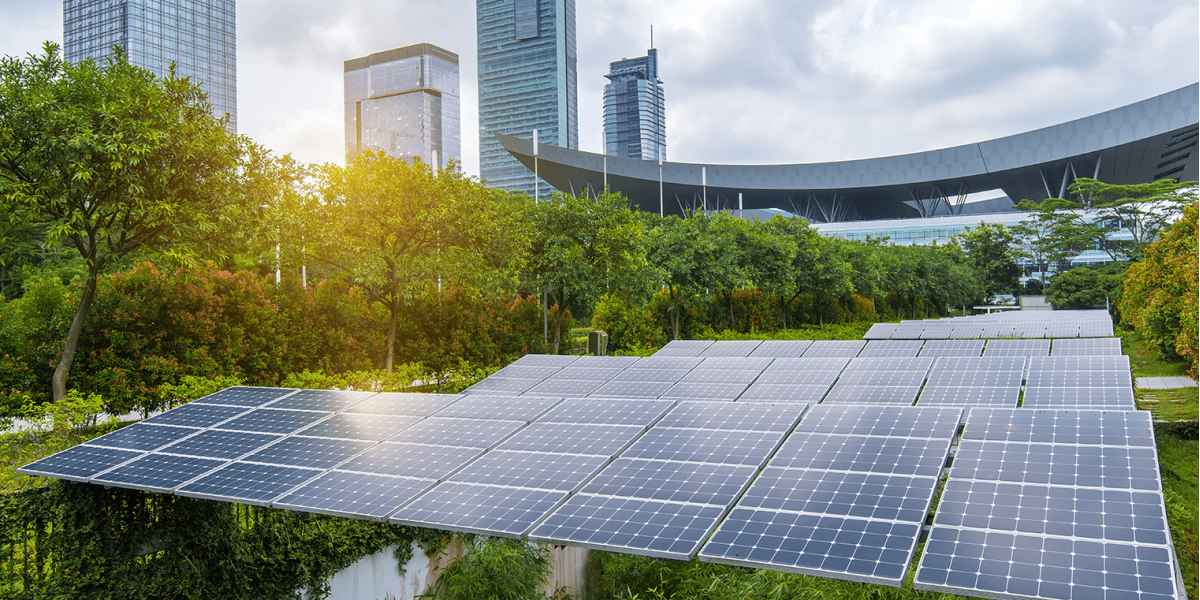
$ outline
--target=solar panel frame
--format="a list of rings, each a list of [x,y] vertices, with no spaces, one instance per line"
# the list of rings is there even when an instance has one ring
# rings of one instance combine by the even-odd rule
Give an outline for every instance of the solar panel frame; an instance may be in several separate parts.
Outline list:
[[[1029,357],[1044,356],[1049,356],[1050,350],[1050,341],[1043,339],[994,339],[988,341],[984,349],[983,357],[994,356],[1025,356]]]
[[[385,393],[374,395],[346,410],[347,413],[379,414],[424,417],[431,415],[464,397],[456,394]]]
[[[389,517],[389,522],[418,527],[430,527],[464,533],[516,538],[524,537],[545,515],[561,505],[569,495],[562,491],[475,484],[460,482],[443,482],[408,503]],[[506,507],[497,498],[510,505]]]
[[[246,386],[232,386],[194,400],[191,403],[220,406],[236,406],[248,408],[254,408],[265,405],[300,391],[295,388],[261,388]]]
[[[924,343],[922,340],[902,340],[877,339],[868,341],[858,357],[917,357]]]
[[[367,519],[381,521],[407,503],[436,484],[436,480],[378,474],[330,470],[270,503],[273,508],[351,518]]]
[[[817,357],[836,358],[855,358],[866,344],[866,340],[817,340],[812,343],[802,356],[805,358]]]
[[[897,323],[876,323],[864,334],[863,338],[867,340],[886,339],[890,339],[895,330],[900,325]]]
[[[802,356],[804,352],[811,344],[812,340],[765,340],[748,356],[753,357],[776,358],[797,358]]]

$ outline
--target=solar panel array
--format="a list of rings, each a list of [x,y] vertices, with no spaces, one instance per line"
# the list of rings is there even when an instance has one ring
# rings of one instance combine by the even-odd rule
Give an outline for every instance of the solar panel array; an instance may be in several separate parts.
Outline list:
[[[1104,310],[1082,310],[1078,311],[1016,311],[940,319],[902,321],[898,324],[875,324],[863,338],[869,340],[960,339],[1007,338],[1100,338],[1114,336],[1111,316]]]
[[[1074,544],[1078,570],[1113,560],[1112,582],[1098,587],[1111,598],[1129,591],[1129,572],[1146,599],[1174,584],[1161,578],[1173,559],[1163,542],[1157,464],[1145,414],[1111,408],[1133,409],[1127,356],[1070,354],[1111,351],[1112,343],[1087,340],[946,340],[890,341],[673,342],[651,358],[525,356],[460,395],[389,394],[233,387],[28,465],[23,473],[189,496],[681,559],[689,558],[892,585],[902,582],[964,411],[966,427],[934,525],[938,546],[924,555],[918,585],[955,593],[993,597],[1061,597],[1062,543]],[[1022,517],[1024,509],[1058,510],[1074,501],[1073,520]],[[1092,597],[1093,585],[1077,583],[1077,598]],[[991,573],[1007,565],[1002,592]]]

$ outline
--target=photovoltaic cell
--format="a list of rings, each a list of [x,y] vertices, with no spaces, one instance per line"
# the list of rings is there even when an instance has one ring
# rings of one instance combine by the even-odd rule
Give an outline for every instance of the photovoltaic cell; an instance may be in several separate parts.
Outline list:
[[[551,366],[527,366],[514,364],[503,368],[491,375],[500,378],[529,379],[534,379],[541,380],[546,378],[561,370],[561,367]]]
[[[1133,390],[1129,388],[1060,388],[1044,387],[1026,389],[1021,407],[1032,409],[1096,409],[1119,410],[1135,410]]]
[[[671,401],[649,400],[595,399],[567,399],[539,418],[538,422],[608,424],[647,426],[653,423],[675,404]]]
[[[300,431],[298,435],[317,437],[372,441],[381,441],[420,421],[421,417],[401,415],[386,415],[355,413],[340,413]]]
[[[238,502],[263,506],[275,498],[321,473],[320,469],[314,469],[238,462],[234,462],[177,489],[175,494],[192,497]]]
[[[857,356],[867,342],[863,341],[841,340],[819,340],[813,342],[805,352],[803,357],[820,357],[851,358]]]
[[[435,480],[364,473],[355,473],[332,470],[271,504],[276,508],[350,517],[382,519],[433,485]]]
[[[818,385],[827,388],[832,385],[839,375],[840,370],[774,369],[767,369],[755,381],[755,385],[763,384],[786,385]]]
[[[655,427],[646,432],[623,453],[621,457],[732,464],[761,465],[775,448],[783,434],[779,432],[709,430]]]
[[[333,390],[302,390],[269,404],[271,409],[288,409],[333,412],[343,410],[374,395],[374,392],[343,391]]]
[[[763,375],[786,372],[805,371],[838,374],[849,364],[851,357],[814,357],[792,358],[786,357],[776,359],[763,371]]]
[[[531,424],[497,446],[496,450],[512,450],[532,452],[548,452],[613,456],[629,445],[645,428],[641,426],[629,425],[555,423],[539,422]]]
[[[590,480],[583,489],[582,493],[688,503],[719,505],[728,505],[738,497],[755,474],[757,467],[750,465],[722,464],[639,459],[633,458],[618,458],[598,475]]]
[[[962,413],[960,409],[941,407],[887,407],[818,405],[810,408],[795,429],[796,432],[809,432],[898,437],[914,437],[951,439],[955,435]]]
[[[748,387],[748,383],[719,383],[697,382],[681,382],[675,384],[660,396],[664,399],[675,400],[723,400],[732,401],[738,398]]]
[[[532,388],[543,381],[539,379],[528,379],[502,378],[493,375],[478,382],[462,392],[464,394],[481,394],[518,395]]]
[[[691,557],[716,525],[726,508],[720,506],[667,502],[635,498],[603,496],[580,493],[574,495],[530,533],[530,539],[555,543],[567,543],[595,549],[686,560]]]
[[[773,362],[773,358],[759,357],[707,357],[698,365],[692,371],[738,371],[742,370],[760,372],[770,366]]]
[[[935,362],[933,358],[925,357],[859,357],[851,360],[843,371],[843,377],[849,374],[859,372],[914,372],[923,374],[928,372]]]
[[[1063,444],[1041,444],[962,440],[951,470],[951,477],[978,480],[1111,488],[1121,490],[1158,491],[1160,481],[1154,448],[1136,447],[1085,446]]]
[[[591,393],[590,397],[638,398],[655,399],[674,385],[670,382],[632,381],[611,381],[602,385]]]
[[[975,357],[981,356],[985,344],[984,340],[964,339],[953,339],[949,340],[930,340],[925,343],[918,357],[941,357],[952,356]]]
[[[207,472],[223,465],[226,461],[219,460],[159,454],[150,454],[93,478],[94,482],[103,484],[165,493],[182,484]]]
[[[86,481],[94,475],[143,455],[143,452],[79,445],[67,449],[19,468],[15,471],[26,475],[43,476],[76,481]]]
[[[990,372],[1003,371],[1010,371],[1023,372],[1028,358],[1015,356],[1011,357],[983,356],[985,357],[945,357],[937,358],[934,365],[934,371]]]
[[[284,388],[265,388],[242,386],[233,386],[193,401],[198,404],[247,407],[258,407],[288,395],[299,390]]]
[[[809,340],[768,340],[763,342],[749,355],[752,357],[767,357],[772,358],[801,357],[806,349],[813,343]]]
[[[936,478],[940,474],[950,447],[950,439],[865,436],[850,436],[842,434],[812,433],[797,432],[790,435],[771,460],[771,466],[804,469],[829,469],[841,471],[866,472],[902,475],[918,475]]]
[[[375,445],[375,442],[343,439],[315,438],[296,436],[286,438],[242,459],[247,462],[254,462],[321,469],[328,469]]]
[[[705,357],[719,356],[742,357],[749,356],[753,351],[761,342],[756,340],[755,341],[745,340],[724,340],[722,341],[717,341],[703,350],[699,355]]]
[[[462,396],[446,394],[388,393],[381,393],[370,397],[347,410],[348,413],[417,416],[422,417],[431,415],[446,406],[462,398]]]
[[[548,381],[563,380],[593,381],[602,382],[607,381],[624,369],[620,367],[586,367],[573,365],[562,369],[553,375],[547,378]]]
[[[641,358],[638,362],[634,363],[629,369],[678,369],[689,370],[695,367],[701,363],[704,359],[688,356],[662,356],[656,355],[654,356]]]
[[[1055,339],[1052,344],[1051,351],[1051,356],[1078,355],[1122,355],[1121,338],[1089,338],[1087,339]]]
[[[794,405],[765,406],[761,405],[731,405],[721,402],[702,402],[688,401],[680,403],[657,423],[656,427],[717,429],[748,431],[774,431],[785,432],[790,431],[806,407]]]
[[[751,386],[738,398],[737,402],[787,402],[813,404],[821,402],[829,388],[829,385],[796,385],[755,383]]]
[[[925,321],[902,321],[895,329],[892,333],[891,338],[895,340],[914,339],[920,339],[926,326]]]
[[[218,430],[208,430],[161,449],[160,452],[203,458],[233,460],[255,451],[283,437],[282,435]]]
[[[167,411],[143,421],[144,424],[165,425],[176,425],[188,427],[204,428],[213,426],[247,412],[251,410],[244,407],[208,405],[193,402]]]
[[[1031,369],[1026,381],[1026,387],[1132,387],[1132,377],[1128,371],[1035,371]]]
[[[137,423],[122,428],[89,441],[86,445],[133,450],[151,451],[201,431],[200,429],[142,423]]]
[[[337,466],[339,470],[433,479],[444,479],[484,451],[482,449],[465,447],[435,446],[420,444],[384,442],[371,448],[354,458]]]
[[[919,386],[924,383],[926,375],[924,371],[919,372],[909,371],[847,371],[842,373],[837,382],[837,386],[895,386],[900,387]]]
[[[940,369],[935,369],[930,375],[926,384],[927,388],[934,387],[960,388],[965,387],[1012,388],[1020,388],[1023,376],[1021,371],[960,371]]]
[[[823,469],[791,469],[767,467],[739,502],[739,508],[752,508],[821,514],[836,516],[921,523],[925,520],[937,480],[933,478],[862,472],[847,472]]]
[[[916,357],[920,351],[924,342],[920,340],[893,340],[877,339],[868,341],[859,356],[862,357]]]
[[[588,395],[601,385],[603,381],[571,380],[564,380],[548,379],[528,389],[524,394],[534,396],[582,397]]]
[[[973,440],[1069,444],[1154,447],[1153,428],[1149,411],[1093,411],[1063,410],[973,409],[969,420],[963,431],[962,439]]]
[[[482,448],[490,448],[526,424],[522,421],[471,419],[440,417],[430,417],[390,437],[388,441]]]
[[[823,403],[834,404],[852,403],[910,405],[915,401],[921,388],[919,384],[904,386],[882,385],[839,385],[834,386],[832,390],[825,396]]]
[[[330,413],[266,408],[260,408],[221,424],[221,429],[236,431],[244,431],[258,433],[274,433],[285,434],[297,431],[331,415]]]
[[[558,490],[568,492],[574,491],[608,463],[609,457],[593,455],[574,455],[555,453],[495,450],[478,458],[451,477],[451,481],[530,488]]]
[[[676,356],[681,357],[694,357],[699,355],[705,349],[713,343],[712,341],[700,340],[672,340],[662,348],[655,352],[654,357]]]
[[[917,400],[917,406],[976,406],[1006,408],[1017,408],[1020,393],[1020,386],[1002,387],[934,387],[927,383]]]
[[[727,370],[707,369],[700,367],[690,372],[680,381],[684,383],[748,384],[754,381],[759,375],[759,371],[747,370]]]
[[[890,338],[900,324],[893,323],[876,323],[871,327],[863,337],[867,340],[885,340]]]
[[[474,484],[458,482],[446,482],[438,485],[393,514],[388,520],[402,524],[508,537],[521,537],[540,519],[563,501],[568,493],[560,491]]]
[[[1068,371],[1105,371],[1130,372],[1129,356],[1121,355],[1119,356],[1064,356],[1034,357],[1029,360],[1030,372],[1041,371],[1051,372]]]
[[[984,350],[984,357],[993,356],[1026,356],[1030,357],[1041,356],[1049,356],[1050,341],[1042,339],[1003,339],[1001,340],[989,340]]]
[[[631,368],[623,371],[614,377],[610,382],[652,382],[673,383],[679,381],[690,371],[686,369],[653,369]]]
[[[475,395],[466,397],[448,406],[437,413],[437,417],[448,417],[494,419],[499,415],[507,420],[532,421],[561,401],[559,397],[513,396],[497,396]]]
[[[624,356],[597,356],[586,355],[578,357],[576,361],[570,364],[571,367],[610,368],[617,368],[622,369],[634,367],[643,359],[638,357]]]

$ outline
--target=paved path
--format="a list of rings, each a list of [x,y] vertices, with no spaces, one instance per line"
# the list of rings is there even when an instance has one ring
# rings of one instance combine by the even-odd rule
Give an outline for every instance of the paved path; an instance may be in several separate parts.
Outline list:
[[[1187,377],[1138,377],[1136,381],[1137,387],[1141,389],[1175,389],[1193,387],[1198,387],[1197,381],[1191,379]]]

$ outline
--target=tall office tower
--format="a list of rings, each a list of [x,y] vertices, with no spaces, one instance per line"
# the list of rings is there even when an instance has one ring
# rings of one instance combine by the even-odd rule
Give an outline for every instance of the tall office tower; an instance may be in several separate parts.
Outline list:
[[[395,157],[418,158],[426,164],[444,168],[450,160],[461,163],[460,75],[458,55],[431,44],[422,43],[372,54],[368,56],[344,61],[345,139],[347,159],[364,150],[381,150]]]
[[[533,174],[501,147],[492,132],[499,132],[531,140],[533,130],[538,130],[538,142],[573,149],[578,147],[578,115],[576,57],[575,0],[477,0],[477,30],[480,148],[480,174],[490,187],[534,194]],[[543,182],[541,190],[552,189]]]
[[[163,77],[173,62],[177,76],[187,76],[200,83],[217,117],[229,116],[228,129],[235,133],[237,112],[235,0],[64,0],[64,58],[69,62],[76,63],[90,58],[102,65],[115,45],[124,50],[130,63]]]
[[[657,50],[652,48],[645,57],[626,59],[610,63],[610,72],[604,76],[611,81],[605,86],[603,99],[604,114],[605,153],[614,156],[647,160],[665,160],[665,105],[662,82],[658,77]]]

